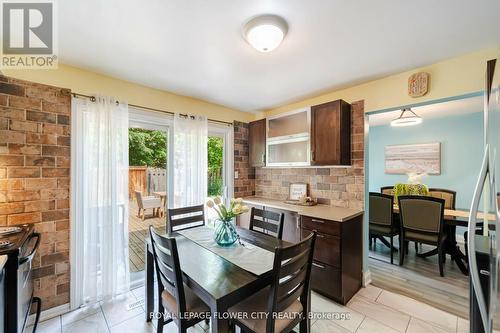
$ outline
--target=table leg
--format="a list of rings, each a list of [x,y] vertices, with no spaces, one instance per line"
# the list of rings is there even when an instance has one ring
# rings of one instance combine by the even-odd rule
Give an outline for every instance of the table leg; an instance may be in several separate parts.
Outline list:
[[[149,245],[147,242],[145,245],[146,266],[145,271],[146,271],[145,282],[145,294],[146,316],[146,321],[152,321],[152,315],[154,311],[154,259],[153,255],[149,250]]]
[[[465,263],[466,261],[466,257],[461,251],[456,240],[456,226],[450,225],[447,228],[448,238],[445,245],[446,249],[445,248],[446,253],[450,254],[451,258],[457,265],[463,274],[468,275],[468,271],[467,267]]]
[[[211,332],[214,333],[228,333],[229,331],[229,321],[225,319],[221,319],[222,313],[217,317],[214,315],[219,311],[216,307],[215,309],[211,309],[212,313],[211,328]]]

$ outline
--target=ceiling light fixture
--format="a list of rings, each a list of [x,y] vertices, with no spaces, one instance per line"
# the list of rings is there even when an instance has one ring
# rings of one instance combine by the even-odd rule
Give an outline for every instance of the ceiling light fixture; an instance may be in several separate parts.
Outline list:
[[[397,127],[406,126],[411,126],[419,124],[423,121],[421,117],[420,117],[414,112],[409,108],[404,108],[401,113],[399,117],[391,121],[391,126]]]
[[[286,34],[288,29],[288,25],[284,19],[275,15],[261,15],[251,19],[243,26],[243,36],[247,42],[260,52],[270,52],[277,48],[280,45]]]

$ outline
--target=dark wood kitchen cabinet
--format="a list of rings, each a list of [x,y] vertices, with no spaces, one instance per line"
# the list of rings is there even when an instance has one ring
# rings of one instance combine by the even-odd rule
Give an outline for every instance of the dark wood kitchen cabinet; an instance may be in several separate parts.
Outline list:
[[[311,111],[311,165],[351,165],[351,105],[343,100],[337,100],[328,103],[312,106]]]
[[[250,167],[261,167],[266,165],[266,119],[260,119],[262,120],[254,121],[249,123],[249,161]]]
[[[317,232],[311,278],[311,289],[344,305],[353,297],[360,288],[362,283],[362,214],[349,220],[341,222],[315,218],[306,216],[302,216],[301,237],[305,238],[313,231]]]

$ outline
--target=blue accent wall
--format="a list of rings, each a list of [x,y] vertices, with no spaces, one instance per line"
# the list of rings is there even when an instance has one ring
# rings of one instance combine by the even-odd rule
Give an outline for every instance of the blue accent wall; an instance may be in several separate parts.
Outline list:
[[[407,181],[407,175],[393,175],[384,173],[384,149],[386,145],[427,143],[436,142],[441,142],[441,175],[428,175],[422,182],[430,187],[450,189],[457,192],[457,200],[456,205],[457,209],[469,209],[475,184],[477,180],[483,154],[483,112],[442,118],[426,119],[419,125],[408,127],[392,127],[388,125],[369,127],[369,190],[375,192],[379,192],[381,186],[387,186]]]

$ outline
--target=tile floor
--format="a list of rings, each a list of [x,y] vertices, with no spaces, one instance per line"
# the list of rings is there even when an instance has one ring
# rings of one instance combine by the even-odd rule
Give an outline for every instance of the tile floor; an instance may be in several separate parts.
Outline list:
[[[392,333],[400,332],[415,333],[452,332],[461,333],[468,332],[468,321],[407,297],[390,292],[370,285],[366,288],[362,288],[353,298],[346,307],[337,304],[313,292],[312,297],[312,310],[318,313],[337,312],[350,314],[343,319],[318,319],[313,321],[311,332],[366,333]],[[74,311],[40,323],[37,333],[61,333],[66,332],[77,333],[81,332],[134,333],[156,332],[155,323],[146,323],[144,319],[144,308],[140,306],[134,309],[128,310],[127,305],[144,298],[144,286],[130,292],[111,303],[102,303]],[[208,325],[199,324],[189,331],[202,333],[209,330]],[[169,333],[178,332],[175,324],[171,323],[165,327],[164,332]],[[32,332],[30,327],[26,332]]]

